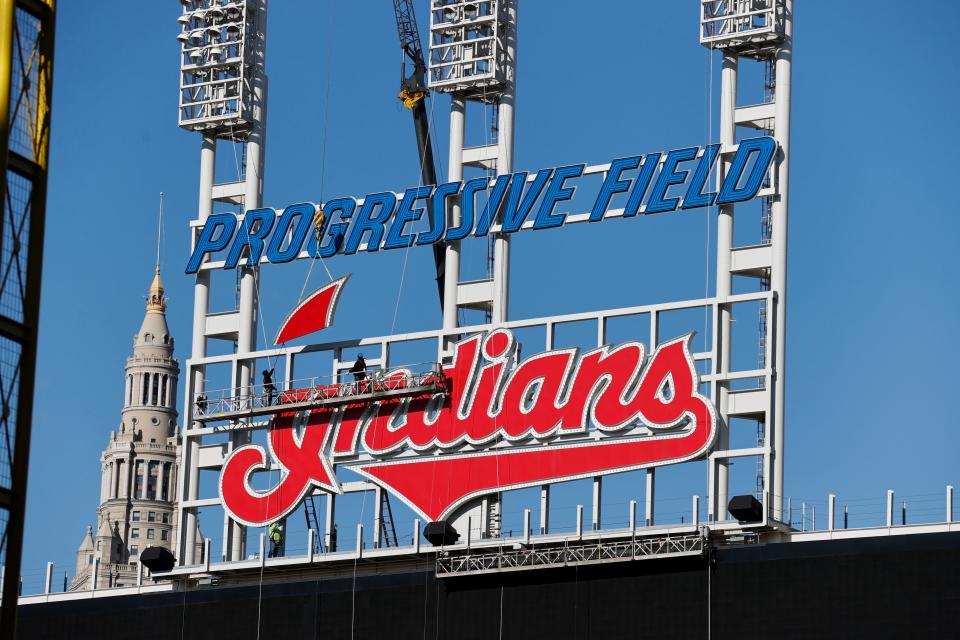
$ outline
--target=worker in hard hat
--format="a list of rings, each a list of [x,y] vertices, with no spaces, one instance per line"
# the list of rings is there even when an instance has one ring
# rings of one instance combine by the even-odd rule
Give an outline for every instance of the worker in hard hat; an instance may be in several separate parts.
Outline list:
[[[284,533],[283,521],[276,521],[269,526],[268,535],[270,542],[270,548],[269,557],[272,558],[282,556]]]

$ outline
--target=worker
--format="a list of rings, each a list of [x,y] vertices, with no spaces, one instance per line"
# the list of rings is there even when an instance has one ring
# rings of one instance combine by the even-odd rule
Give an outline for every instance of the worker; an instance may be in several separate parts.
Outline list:
[[[274,396],[276,391],[272,378],[274,372],[273,368],[262,371],[264,393],[267,397],[266,407],[272,405]]]
[[[196,398],[196,402],[197,414],[201,416],[206,414],[208,403],[206,395],[204,393],[200,393]]]
[[[353,374],[357,389],[356,393],[360,393],[367,376],[366,373],[366,363],[363,355],[361,352],[353,365],[348,371]]]
[[[268,535],[270,542],[269,558],[280,557],[282,554],[284,531],[284,527],[282,521],[276,521],[269,526]]]

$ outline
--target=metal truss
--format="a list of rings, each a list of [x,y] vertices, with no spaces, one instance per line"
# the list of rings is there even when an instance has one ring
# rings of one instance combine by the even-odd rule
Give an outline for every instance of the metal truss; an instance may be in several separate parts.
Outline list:
[[[192,130],[216,129],[223,133],[245,128],[252,120],[253,89],[250,83],[249,68],[254,65],[257,52],[256,5],[245,0],[184,0],[183,12],[179,19],[181,33],[176,37],[181,44],[181,69],[179,115],[179,126]]]
[[[676,335],[664,331],[661,326],[668,313],[690,310],[710,314],[710,327],[717,326],[721,311],[737,308],[752,308],[762,302],[766,302],[768,321],[777,310],[777,300],[771,291],[699,299],[451,328],[270,349],[237,354],[207,355],[186,361],[187,378],[185,422],[193,426],[182,431],[183,448],[194,447],[198,453],[183,465],[181,482],[203,469],[219,473],[229,452],[218,439],[223,432],[245,431],[253,434],[270,430],[271,419],[243,420],[241,414],[213,416],[218,407],[212,404],[200,408],[195,401],[200,392],[190,384],[192,372],[201,367],[209,371],[216,367],[234,371],[245,365],[252,369],[265,362],[282,360],[275,383],[279,398],[287,393],[290,400],[299,400],[301,393],[311,393],[320,378],[309,378],[309,385],[284,376],[301,368],[301,357],[308,363],[329,359],[328,380],[338,380],[348,371],[354,359],[346,356],[345,350],[363,349],[370,367],[389,373],[403,367],[390,361],[390,355],[406,344],[418,341],[432,342],[439,362],[448,362],[451,355],[449,345],[452,339],[460,339],[498,327],[514,330],[539,329],[543,337],[523,343],[532,353],[557,348],[557,328],[572,323],[582,323],[596,338],[583,348],[597,347],[608,343],[608,329],[616,318],[645,318],[650,332],[635,338],[647,344],[650,351]],[[705,350],[693,353],[705,394],[716,398],[720,385],[738,382],[738,388],[728,394],[728,415],[738,417],[764,417],[772,410],[772,368],[718,370],[717,363],[720,346],[714,331],[709,330],[703,342]],[[729,449],[718,444],[708,459],[714,465],[742,458],[759,458],[770,468],[770,445],[745,449]],[[219,498],[187,493],[178,505],[180,519],[202,508],[219,505]],[[338,513],[336,496],[328,495],[321,518],[325,545],[330,549],[330,537]],[[298,404],[281,404],[245,410],[248,415],[293,411],[326,401],[307,397]],[[655,524],[653,509],[656,493],[652,481],[647,488],[641,523]],[[411,381],[419,381],[425,389],[442,382],[430,372],[411,374]],[[693,522],[710,522],[713,529],[726,519],[720,511],[708,509],[707,519],[694,516]],[[342,399],[332,401],[347,405],[361,398],[352,394],[355,382],[348,382]],[[334,472],[366,458],[337,458],[333,460]],[[706,487],[712,503],[718,492],[716,474],[711,474]],[[252,387],[252,404],[265,404],[263,389],[262,385]],[[376,491],[374,484],[344,482],[342,488],[356,483],[358,490]],[[759,378],[764,381],[764,385],[740,387]],[[643,556],[655,552],[641,548],[634,553]],[[656,469],[647,469],[648,482],[655,475]],[[548,533],[549,525],[541,521],[541,533]],[[243,397],[231,389],[226,398]],[[396,393],[385,385],[379,393]],[[627,553],[627,560],[635,557],[632,551]],[[208,415],[196,415],[201,408]],[[771,331],[766,347],[770,349]],[[194,565],[196,560],[181,565]]]
[[[595,564],[624,561],[703,555],[706,546],[703,534],[686,535],[612,541],[604,540],[588,543],[537,548],[531,545],[518,543],[512,548],[488,553],[457,555],[451,554],[438,556],[436,564],[436,577],[464,576],[472,574]]]
[[[0,639],[15,638],[16,597],[18,593],[34,387],[49,143],[55,12],[55,0],[17,0],[0,4],[0,110],[3,122],[0,161],[3,165],[4,180],[0,180],[0,201],[4,205],[0,217],[0,557],[4,570],[2,602],[12,604],[0,606]]]
[[[429,85],[432,90],[447,92],[470,90],[482,87],[495,87],[504,81],[505,71],[502,59],[504,47],[499,12],[499,3],[495,0],[431,0],[429,64]],[[498,92],[490,90],[490,100]]]
[[[227,389],[197,395],[194,400],[194,420],[200,422],[219,420],[234,420],[239,418],[354,403],[369,402],[387,398],[441,392],[446,389],[446,377],[441,373],[439,364],[433,364],[428,372],[416,373],[404,368],[375,372],[369,379],[349,381],[338,381],[334,375],[279,382],[271,390],[265,385],[254,385],[249,390]]]
[[[783,38],[785,21],[783,0],[701,0],[701,24],[700,43],[717,48],[740,47],[745,45],[754,46],[768,44],[771,48]]]
[[[510,321],[508,307],[510,236],[500,233],[499,220],[491,226],[493,263],[485,279],[466,282],[450,276],[445,283],[442,329],[280,348],[256,349],[254,269],[241,269],[241,301],[236,311],[209,313],[210,272],[223,267],[223,262],[205,261],[197,275],[192,356],[187,363],[183,440],[184,462],[181,468],[178,521],[185,522],[177,548],[181,566],[195,565],[195,523],[201,509],[220,505],[217,497],[198,497],[200,471],[219,473],[230,450],[263,436],[271,423],[237,418],[361,400],[358,387],[338,382],[352,362],[355,348],[379,351],[368,363],[382,370],[392,369],[391,354],[418,340],[438,362],[448,363],[454,341],[496,328],[533,329],[523,348],[553,350],[558,327],[582,321],[584,330],[596,332],[595,348],[607,344],[608,320],[643,315],[649,326],[649,337],[637,336],[650,350],[678,334],[661,331],[660,319],[668,312],[696,309],[704,314],[703,348],[693,355],[704,392],[713,401],[721,418],[717,442],[708,458],[706,521],[713,527],[731,522],[726,509],[730,465],[739,459],[754,463],[763,489],[765,524],[782,519],[786,271],[786,208],[789,117],[789,61],[782,50],[791,37],[792,0],[701,1],[701,42],[725,53],[721,148],[716,177],[725,176],[737,147],[736,126],[771,129],[781,148],[759,197],[771,199],[769,232],[758,245],[738,246],[733,243],[733,205],[724,205],[718,213],[716,294],[710,298]],[[430,89],[451,92],[449,181],[463,180],[467,170],[483,170],[490,176],[512,173],[515,92],[516,4],[513,0],[431,0]],[[240,204],[247,210],[261,206],[258,169],[245,174],[246,186],[214,184],[215,137],[222,134],[206,130],[201,157],[201,209],[192,225],[193,237],[213,210],[212,201]],[[759,105],[741,105],[736,102],[734,58],[773,50],[778,57],[776,99]],[[732,362],[734,308],[755,314],[758,306],[765,331],[760,336],[761,365],[748,370]],[[465,137],[468,102],[493,103],[495,125],[480,146],[468,146]],[[499,497],[490,495],[471,513],[464,509],[455,527],[481,521],[481,535],[499,538]],[[731,448],[730,420],[750,420],[766,425],[766,435],[749,448]],[[222,548],[229,562],[243,562],[245,532],[237,523],[225,522]],[[273,398],[251,383],[253,374],[264,363],[283,362]],[[656,468],[647,469],[643,521],[649,527],[655,523]],[[740,276],[769,280],[771,288],[754,293],[734,294],[733,279]],[[454,241],[445,247],[445,273],[461,274],[460,244]],[[295,384],[293,372],[306,365],[311,373],[329,373],[329,383]],[[325,501],[324,530],[327,543],[336,522],[336,495]],[[601,530],[601,477],[594,480],[593,530]],[[235,353],[208,355],[207,343],[213,339],[236,343]],[[197,400],[213,378],[234,388],[219,397],[212,392]],[[585,167],[583,174],[606,180],[610,164]],[[455,197],[450,203],[448,224],[459,224],[462,206]],[[550,486],[541,487],[541,513],[548,514]],[[587,222],[589,212],[567,215],[567,222]],[[334,467],[354,465],[357,458],[334,460]],[[548,517],[541,517],[540,533],[549,532]],[[700,522],[698,495],[694,503],[694,522]],[[262,154],[247,162],[262,169]],[[222,442],[221,432],[230,431],[230,443]],[[258,2],[258,15],[265,18],[265,6]],[[647,552],[630,548],[629,558]],[[609,211],[607,217],[621,216],[623,211]],[[306,251],[296,257],[313,259]],[[357,490],[374,490],[366,483]]]

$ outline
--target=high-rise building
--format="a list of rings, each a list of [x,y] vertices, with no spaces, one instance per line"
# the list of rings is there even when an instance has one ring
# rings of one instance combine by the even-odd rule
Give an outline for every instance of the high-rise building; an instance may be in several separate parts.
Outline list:
[[[101,457],[101,488],[96,527],[89,526],[77,553],[76,575],[71,586],[72,590],[92,588],[91,576],[96,566],[96,587],[125,586],[136,584],[139,554],[150,545],[172,549],[176,537],[176,479],[178,460],[176,400],[179,363],[173,356],[174,342],[166,322],[166,300],[158,266],[150,289],[143,323],[134,337],[133,354],[126,360],[124,400],[119,430],[111,432],[109,442]]]

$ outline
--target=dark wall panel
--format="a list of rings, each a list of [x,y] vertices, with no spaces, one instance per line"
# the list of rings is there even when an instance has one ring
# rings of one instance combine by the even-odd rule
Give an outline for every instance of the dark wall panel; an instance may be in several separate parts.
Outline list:
[[[184,592],[20,606],[19,639],[72,640],[130,638],[149,640],[255,639],[259,617],[260,637],[377,640],[398,638],[517,639],[707,638],[740,640],[756,637],[803,638],[895,638],[960,637],[960,534],[933,534],[844,541],[783,544],[720,549],[711,564],[702,558],[642,561],[434,580],[430,572],[303,581],[255,586],[210,588]]]

